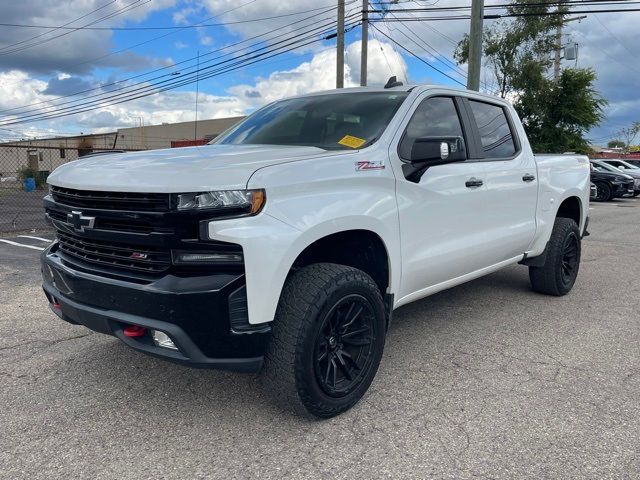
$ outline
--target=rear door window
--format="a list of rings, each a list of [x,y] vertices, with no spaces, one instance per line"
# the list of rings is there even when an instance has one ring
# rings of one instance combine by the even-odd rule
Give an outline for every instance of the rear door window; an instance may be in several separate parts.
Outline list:
[[[483,151],[486,158],[507,158],[515,155],[517,150],[511,129],[504,108],[500,106],[472,100],[468,100],[471,110],[479,131]]]

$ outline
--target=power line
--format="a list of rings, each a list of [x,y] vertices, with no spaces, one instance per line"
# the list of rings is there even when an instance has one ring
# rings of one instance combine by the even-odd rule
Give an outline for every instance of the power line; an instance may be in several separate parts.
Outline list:
[[[81,27],[75,27],[74,29],[46,39],[9,50],[0,51],[0,56],[8,55],[14,53],[26,50],[30,48],[44,44],[56,39],[63,37],[81,29]],[[151,2],[151,0],[145,0],[141,3],[138,3],[142,0],[135,0],[135,1],[109,14],[91,22],[84,26],[89,26],[122,14]]]
[[[93,110],[98,106],[111,106],[177,88],[195,82],[192,78],[185,80],[180,79],[161,86],[159,84],[149,85],[104,99],[71,106],[39,114],[28,115],[21,118],[8,119],[0,125],[9,125],[61,117]],[[269,49],[261,53],[249,52],[239,56],[242,57],[249,56],[241,60],[231,59],[187,74],[191,77],[200,74],[202,70],[206,70],[235,60],[235,62],[199,76],[200,79],[206,79],[236,70],[272,57],[280,55],[325,39],[327,37],[315,38],[320,30],[326,31],[326,27],[336,23],[332,22],[315,28],[311,31],[317,31],[301,38],[297,34],[277,43],[289,42],[281,46]],[[359,24],[356,22],[349,25],[350,26]]]
[[[12,47],[20,45],[36,39],[49,34],[56,30],[61,29],[65,27],[97,12],[118,1],[119,0],[111,0],[110,2],[99,7],[95,9],[88,13],[74,19],[58,27],[53,27],[53,30],[48,31],[21,41],[2,47],[0,51],[8,49]]]
[[[373,28],[383,35],[395,44],[420,61],[439,73],[443,75],[453,81],[464,87],[465,85],[461,82],[453,77],[444,72],[422,58],[404,46],[382,31],[373,23]]]
[[[187,64],[196,60],[196,57],[192,57],[168,66],[162,67],[124,79],[104,84],[87,89],[60,96],[53,100],[36,102],[32,104],[0,110],[0,113],[5,113],[46,104],[54,106],[58,106],[76,102],[87,98],[91,98],[111,94],[118,91],[164,78],[175,76],[175,71],[147,79],[143,82],[138,82],[133,85],[127,85],[98,94],[86,96],[82,99],[59,102],[59,100],[76,96],[86,93],[97,91],[102,91],[106,88],[124,84],[129,81],[153,74],[168,69],[173,69],[177,66]],[[256,43],[234,50],[229,51],[229,49],[259,38],[264,42],[271,42],[288,34],[282,33],[269,37],[265,37],[266,34],[272,33],[271,28],[268,32],[264,32],[226,46],[216,49],[204,54],[200,55],[201,59],[226,50],[227,53],[201,63],[204,65],[241,51],[246,48],[251,48],[259,45],[262,43]],[[295,25],[300,25],[293,32],[302,30],[316,23],[317,15],[311,15],[279,27],[280,29],[289,27]],[[33,111],[37,111],[37,109],[32,109],[16,112],[15,115],[21,115]],[[325,13],[334,9],[332,6],[319,13]],[[299,24],[311,19],[315,19],[311,23]]]

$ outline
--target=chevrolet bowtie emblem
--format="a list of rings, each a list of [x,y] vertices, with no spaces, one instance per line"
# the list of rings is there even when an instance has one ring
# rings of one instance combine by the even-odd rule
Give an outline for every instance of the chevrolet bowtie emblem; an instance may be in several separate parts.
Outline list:
[[[67,223],[72,226],[75,230],[80,232],[84,232],[86,228],[90,229],[94,227],[95,217],[84,216],[81,211],[73,211],[67,215]]]

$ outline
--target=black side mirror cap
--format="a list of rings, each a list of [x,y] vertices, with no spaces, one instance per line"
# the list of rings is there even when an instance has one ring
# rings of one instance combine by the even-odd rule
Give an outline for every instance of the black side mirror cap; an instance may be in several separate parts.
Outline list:
[[[415,139],[411,148],[409,162],[413,164],[418,163],[428,165],[435,165],[463,161],[467,159],[466,150],[463,137],[420,137]]]

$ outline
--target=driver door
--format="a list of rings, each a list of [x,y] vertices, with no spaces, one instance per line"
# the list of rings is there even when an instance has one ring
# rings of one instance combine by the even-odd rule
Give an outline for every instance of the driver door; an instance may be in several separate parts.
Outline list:
[[[486,194],[484,163],[471,160],[429,167],[419,179],[408,180],[403,173],[402,165],[408,158],[413,141],[420,136],[444,137],[459,136],[464,138],[468,149],[469,144],[464,133],[461,118],[462,106],[459,99],[451,96],[433,96],[420,101],[404,127],[399,130],[389,153],[396,177],[396,188],[400,228],[402,263],[402,279],[398,297],[399,303],[404,303],[448,286],[448,282],[488,266],[482,252],[486,247],[485,223],[483,203]]]

